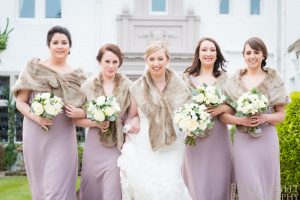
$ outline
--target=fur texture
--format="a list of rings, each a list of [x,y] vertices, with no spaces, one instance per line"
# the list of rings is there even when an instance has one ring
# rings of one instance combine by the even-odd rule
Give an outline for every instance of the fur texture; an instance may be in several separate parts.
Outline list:
[[[56,96],[61,97],[65,104],[70,104],[76,107],[82,106],[85,101],[85,95],[81,92],[80,87],[82,83],[86,80],[86,76],[80,68],[69,73],[67,73],[62,75],[56,72],[41,64],[39,59],[34,58],[28,62],[26,67],[22,70],[12,90],[15,96],[16,96],[19,90],[28,90],[40,92],[53,92]]]
[[[257,87],[258,91],[259,91],[268,98],[269,102],[269,106],[280,105],[284,105],[288,103],[289,103],[289,98],[285,89],[284,84],[284,83],[281,78],[277,71],[274,69],[266,68],[267,72],[267,74],[265,78]],[[239,97],[246,92],[248,92],[248,90],[245,86],[242,81],[242,76],[246,73],[247,69],[245,68],[237,71],[233,76],[234,77],[229,78],[226,85],[226,92],[229,97],[234,101],[236,102]]]
[[[124,74],[117,73],[115,79],[115,85],[113,91],[113,95],[116,99],[120,106],[121,110],[119,116],[115,122],[112,122],[113,134],[109,136],[103,134],[99,131],[100,140],[102,144],[108,147],[112,147],[117,145],[120,150],[124,142],[124,136],[122,132],[122,118],[125,114],[128,108],[130,103],[129,92],[129,87],[131,82]],[[90,78],[82,85],[81,89],[86,95],[88,102],[100,96],[106,96],[104,91],[102,74],[100,72],[99,75]]]
[[[134,82],[130,88],[130,92],[136,101],[138,105],[147,118],[149,122],[149,135],[151,146],[154,151],[158,149],[162,146],[172,144],[176,139],[176,135],[175,130],[173,126],[173,119],[174,111],[179,107],[185,103],[190,99],[190,93],[188,89],[182,80],[172,70],[167,68],[166,71],[166,80],[167,82],[162,94],[159,90],[155,85],[152,79],[149,71],[146,71],[144,75]]]
[[[281,78],[276,70],[268,68],[266,68],[267,72],[267,74],[265,78],[257,87],[258,91],[259,91],[268,98],[269,102],[269,107],[273,110],[272,108],[276,105],[284,105],[288,103],[289,103],[289,98],[285,89],[284,84]],[[237,71],[233,76],[234,77],[229,78],[226,85],[226,91],[227,95],[230,98],[232,107],[235,108],[236,104],[235,102],[236,102],[241,95],[248,91],[241,79],[242,79],[242,76],[246,73],[247,69],[245,68]],[[249,128],[244,126],[238,125],[236,126],[238,130],[245,133],[249,132]]]
[[[227,76],[226,72],[222,71],[220,71],[221,74],[220,75],[216,80],[216,81],[213,85],[213,86],[221,88],[222,91],[226,90],[225,89],[225,84],[227,80]],[[184,74],[183,72],[182,78],[187,85],[191,91],[195,89],[196,87],[196,86],[190,78],[190,76],[186,71]]]

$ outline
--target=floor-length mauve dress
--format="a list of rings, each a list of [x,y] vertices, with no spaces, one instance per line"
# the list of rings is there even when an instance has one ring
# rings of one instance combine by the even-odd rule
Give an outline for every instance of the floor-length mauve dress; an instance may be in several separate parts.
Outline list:
[[[261,125],[262,133],[263,133],[260,137],[256,138],[236,130],[235,139],[233,146],[233,153],[236,179],[238,186],[238,194],[240,200],[280,200],[280,174],[279,145],[278,137],[275,126],[271,125]]]
[[[99,128],[90,128],[88,132],[87,137],[85,144],[84,150],[82,171],[81,178],[81,183],[80,192],[82,200],[121,200],[120,170],[117,165],[117,160],[120,154],[120,152],[117,146],[113,147],[107,147],[103,145],[99,139],[99,134],[98,136]]]
[[[53,125],[51,125],[49,131],[44,131],[40,125],[26,117],[24,117],[23,126],[23,149],[26,171],[29,181],[33,200],[76,200],[76,188],[75,188],[77,176],[77,146],[75,126],[72,119],[68,118],[63,112],[53,118]]]
[[[265,123],[261,125],[261,136],[257,137],[254,137],[247,133],[241,132],[238,127],[236,132],[232,150],[234,167],[235,169],[235,176],[237,184],[239,200],[280,200],[280,156],[278,136],[274,125]],[[256,86],[257,90],[269,99],[269,108],[267,113],[273,113],[276,105],[280,105],[283,106],[289,102],[289,98],[285,90],[283,81],[275,69],[263,68],[266,73],[264,80]],[[233,101],[237,101],[241,95],[249,91],[249,90],[242,80],[242,76],[246,74],[248,68],[244,68],[238,70],[228,81],[226,85],[226,92]]]
[[[194,200],[226,200],[230,198],[230,192],[233,173],[233,169],[232,158],[230,148],[231,143],[227,125],[221,123],[217,117],[213,117],[214,127],[210,131],[208,136],[202,138],[198,137],[196,139],[196,146],[191,146],[187,145],[185,151],[185,155],[183,167],[183,177]],[[194,87],[201,84],[194,76],[188,76],[192,81],[188,83]]]

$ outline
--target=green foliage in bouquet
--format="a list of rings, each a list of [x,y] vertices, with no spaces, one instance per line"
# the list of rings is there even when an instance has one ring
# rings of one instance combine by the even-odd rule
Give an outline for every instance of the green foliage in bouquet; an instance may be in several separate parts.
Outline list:
[[[279,137],[280,147],[280,154],[281,176],[281,185],[283,186],[297,188],[298,192],[300,191],[300,92],[294,92],[290,94],[292,102],[286,107],[286,116],[284,121],[280,124],[276,126]]]
[[[10,32],[13,31],[13,28],[12,28],[8,30],[9,23],[9,19],[7,17],[6,22],[6,26],[4,30],[5,31],[1,31],[0,29],[0,52],[6,49],[7,45],[8,37]]]

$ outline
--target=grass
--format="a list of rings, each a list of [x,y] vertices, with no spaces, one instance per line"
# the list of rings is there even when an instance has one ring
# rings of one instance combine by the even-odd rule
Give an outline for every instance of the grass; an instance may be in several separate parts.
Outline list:
[[[29,186],[28,181],[26,176],[10,176],[6,177],[1,177],[0,180],[0,199],[3,200],[31,200],[31,196]],[[76,187],[78,190],[80,182],[80,178],[78,178],[77,181]]]

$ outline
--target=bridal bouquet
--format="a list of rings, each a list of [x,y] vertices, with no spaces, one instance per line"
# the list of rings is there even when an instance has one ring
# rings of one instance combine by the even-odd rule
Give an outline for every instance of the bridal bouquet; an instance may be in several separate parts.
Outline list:
[[[58,97],[53,94],[47,93],[43,93],[39,94],[36,94],[33,99],[31,105],[31,112],[35,113],[34,114],[47,119],[51,119],[55,116],[62,112],[63,103],[61,98]],[[46,126],[42,128],[46,131],[50,131],[50,127]]]
[[[120,107],[115,97],[111,96],[110,97],[104,96],[100,96],[88,103],[87,108],[87,118],[92,120],[99,124],[100,122],[107,121],[114,121],[117,119],[118,115],[120,112]],[[108,135],[112,133],[112,127],[110,126],[106,134]]]
[[[205,85],[207,84],[202,84],[195,89],[192,94],[193,94],[192,100],[197,103],[200,104],[205,104],[206,106],[210,106],[214,107],[218,106],[224,102],[226,98],[227,97],[223,95],[221,91],[218,87],[211,86]]]
[[[262,113],[266,111],[268,107],[268,99],[255,88],[252,89],[252,90],[248,92],[243,94],[237,101],[237,106],[236,111],[237,111],[236,115],[239,116],[246,116],[248,117]],[[261,135],[261,130],[259,126],[255,126],[257,127],[249,127],[248,132],[251,136],[257,137]]]
[[[194,103],[187,103],[180,107],[179,108],[179,109],[175,111],[175,123],[179,126],[180,130],[186,132],[187,134],[186,138],[185,139],[185,144],[194,145],[195,145],[195,138],[198,136],[202,136],[206,135],[205,130],[208,128],[212,128],[212,124],[211,117],[205,110],[206,110],[206,106],[202,104],[203,105],[201,105]]]

